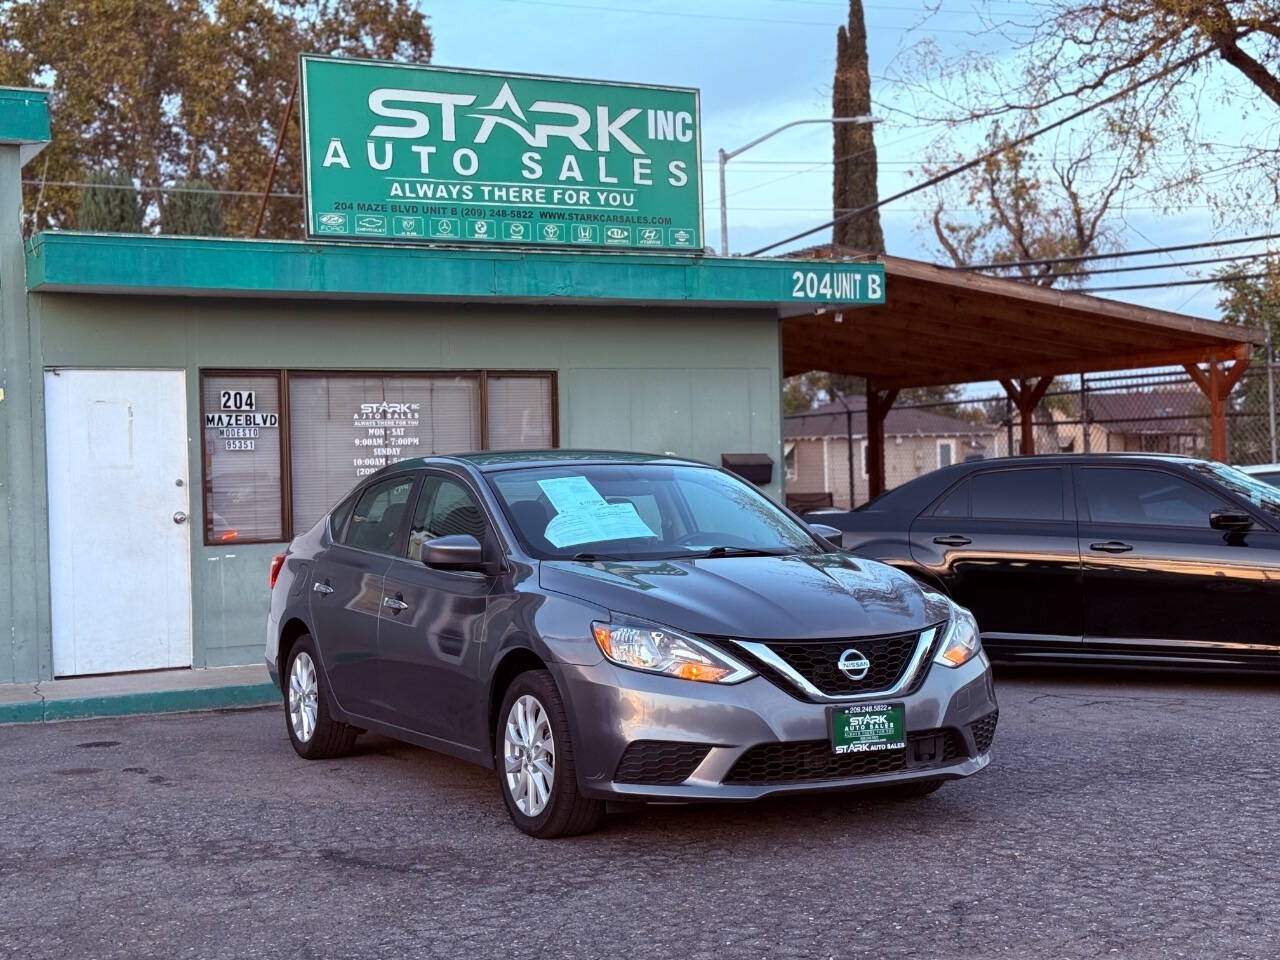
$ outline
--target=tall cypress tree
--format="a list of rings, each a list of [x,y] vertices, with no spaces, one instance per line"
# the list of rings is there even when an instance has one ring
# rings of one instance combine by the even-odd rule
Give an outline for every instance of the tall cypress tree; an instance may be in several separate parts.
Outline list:
[[[160,219],[160,231],[164,234],[195,236],[221,236],[224,232],[223,212],[220,195],[214,193],[210,184],[203,180],[187,180],[176,183],[173,188],[166,191]]]
[[[877,160],[872,126],[859,124],[834,124],[834,156],[833,197],[834,217],[877,201]],[[848,25],[839,28],[833,90],[833,117],[863,116],[871,113],[871,93],[865,22],[862,0],[851,0]],[[833,228],[833,243],[875,254],[884,253],[884,241],[878,210],[838,223]]]
[[[140,197],[130,177],[102,171],[89,174],[81,194],[76,223],[78,229],[87,231],[137,233],[142,231],[143,211]]]

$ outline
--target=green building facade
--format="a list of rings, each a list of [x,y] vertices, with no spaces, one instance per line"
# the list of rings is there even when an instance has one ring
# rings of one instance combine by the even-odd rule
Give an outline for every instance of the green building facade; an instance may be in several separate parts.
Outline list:
[[[263,648],[269,559],[362,475],[401,457],[484,447],[554,446],[670,452],[719,464],[724,454],[763,453],[775,464],[765,491],[781,496],[781,321],[799,300],[811,313],[823,284],[806,273],[841,271],[836,287],[884,283],[879,265],[721,259],[698,255],[439,248],[52,232],[21,238],[21,169],[48,137],[47,101],[40,91],[0,91],[0,496],[0,683],[125,670],[195,668],[258,662]]]

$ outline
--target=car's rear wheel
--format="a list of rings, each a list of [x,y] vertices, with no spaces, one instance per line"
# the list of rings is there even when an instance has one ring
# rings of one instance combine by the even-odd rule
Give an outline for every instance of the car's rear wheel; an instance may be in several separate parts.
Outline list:
[[[521,831],[537,838],[555,838],[589,832],[598,826],[604,814],[604,803],[583,797],[578,788],[576,768],[566,711],[553,678],[547,670],[534,670],[518,675],[507,690],[499,713],[495,741],[495,758],[500,788],[511,819]]]
[[[326,682],[320,672],[313,639],[308,635],[302,635],[294,644],[290,651],[284,696],[286,725],[291,742],[298,755],[309,760],[332,758],[346,754],[351,750],[358,735],[359,730],[331,718]]]

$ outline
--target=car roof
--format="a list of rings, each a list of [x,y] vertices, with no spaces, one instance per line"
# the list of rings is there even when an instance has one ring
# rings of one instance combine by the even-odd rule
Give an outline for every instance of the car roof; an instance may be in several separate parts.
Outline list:
[[[535,449],[531,450],[483,451],[452,455],[430,456],[401,461],[383,468],[378,473],[405,470],[450,463],[468,464],[482,472],[570,463],[585,465],[628,464],[677,464],[703,467],[712,466],[704,462],[669,454],[652,454],[639,452],[573,449]]]

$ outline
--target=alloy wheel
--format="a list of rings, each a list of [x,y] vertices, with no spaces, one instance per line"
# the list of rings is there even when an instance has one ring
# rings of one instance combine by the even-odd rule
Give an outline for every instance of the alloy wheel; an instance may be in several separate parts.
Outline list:
[[[548,713],[535,696],[524,694],[513,703],[507,717],[504,734],[504,769],[509,792],[518,809],[527,817],[535,817],[542,813],[550,800],[555,778],[555,748]]]
[[[318,681],[314,663],[308,652],[298,652],[292,663],[289,681],[289,713],[292,730],[298,741],[305,743],[309,741],[315,732],[318,708]]]

